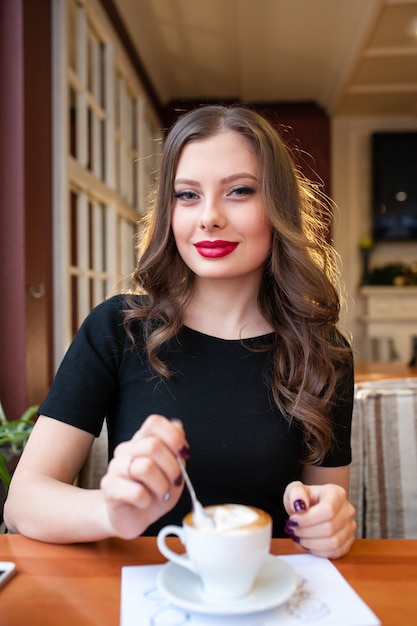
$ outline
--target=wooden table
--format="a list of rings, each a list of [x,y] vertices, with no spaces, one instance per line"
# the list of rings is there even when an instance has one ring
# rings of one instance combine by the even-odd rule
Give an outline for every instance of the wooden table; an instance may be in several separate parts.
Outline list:
[[[380,361],[376,362],[366,361],[357,361],[355,364],[355,382],[358,383],[368,381],[401,378],[417,378],[417,367],[408,367],[405,363],[397,361]],[[416,624],[417,622],[417,615],[416,617]]]
[[[17,574],[0,592],[0,626],[81,626],[86,625],[115,626],[119,624],[121,566],[126,565],[157,564],[165,561],[158,551],[155,538],[139,538],[130,542],[114,539],[92,544],[63,546],[36,542],[17,535],[0,535],[0,560],[13,560],[17,566]],[[378,616],[384,626],[410,626],[417,622],[417,540],[357,540],[348,556],[333,562],[351,585]],[[272,552],[276,554],[293,554],[303,551],[289,539],[275,539],[272,543]],[[178,543],[177,539],[172,539],[173,544]]]

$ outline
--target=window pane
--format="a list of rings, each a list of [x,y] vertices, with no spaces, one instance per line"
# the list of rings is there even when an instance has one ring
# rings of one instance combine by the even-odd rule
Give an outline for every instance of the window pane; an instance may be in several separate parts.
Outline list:
[[[77,35],[76,27],[77,7],[74,1],[71,0],[68,5],[68,32],[69,50],[68,55],[70,68],[75,72],[76,70],[76,47]]]
[[[63,343],[76,332],[89,309],[105,299],[116,286],[118,291],[131,288],[131,273],[135,264],[135,236],[137,215],[142,209],[143,200],[148,194],[155,162],[153,155],[155,149],[152,111],[145,106],[145,96],[137,76],[110,21],[103,19],[101,9],[97,15],[97,3],[83,0],[61,0],[68,8],[61,16],[66,20],[67,50],[63,51],[58,43],[53,53],[62,64],[66,61],[66,92],[60,94],[60,101],[67,106],[65,128],[54,126],[54,133],[60,133],[60,145],[67,146],[68,154],[53,154],[57,159],[57,171],[63,171],[69,201],[60,203],[55,209],[60,236],[67,238],[65,247],[67,258],[60,264],[61,288],[57,289],[56,303],[65,327]],[[150,117],[145,122],[144,114]]]
[[[71,156],[75,158],[77,157],[77,122],[76,99],[76,94],[74,89],[70,88],[69,91],[69,141],[69,151]]]
[[[78,222],[77,209],[77,196],[75,192],[71,190],[70,197],[70,222],[71,226],[70,245],[70,262],[72,266],[78,266],[77,241]]]

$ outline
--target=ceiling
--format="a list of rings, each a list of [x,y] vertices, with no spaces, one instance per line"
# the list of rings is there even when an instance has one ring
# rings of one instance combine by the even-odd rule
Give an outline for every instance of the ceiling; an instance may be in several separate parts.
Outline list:
[[[417,115],[417,0],[113,0],[157,95],[163,105],[175,99],[228,99],[252,102],[291,102],[314,101],[332,115]]]

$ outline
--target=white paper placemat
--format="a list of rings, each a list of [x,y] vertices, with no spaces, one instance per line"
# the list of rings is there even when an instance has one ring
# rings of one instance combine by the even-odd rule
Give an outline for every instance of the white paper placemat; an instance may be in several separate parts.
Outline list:
[[[120,626],[230,626],[302,626],[306,625],[329,626],[380,626],[380,621],[352,588],[329,560],[309,555],[289,555],[278,557],[284,560],[294,568],[300,579],[299,586],[293,597],[283,605],[268,611],[236,616],[208,616],[183,610],[168,602],[158,591],[156,581],[157,575],[163,565],[137,566],[127,566],[122,568],[121,586],[121,617]]]

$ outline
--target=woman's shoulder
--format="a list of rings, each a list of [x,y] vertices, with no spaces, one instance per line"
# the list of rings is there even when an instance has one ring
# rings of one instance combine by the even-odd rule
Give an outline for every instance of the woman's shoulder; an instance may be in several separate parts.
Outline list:
[[[133,308],[139,308],[144,305],[144,298],[141,296],[133,296],[121,293],[110,297],[95,306],[87,316],[81,325],[80,330],[82,334],[98,336],[109,338],[112,336],[124,341],[126,335],[125,324],[126,313]]]
[[[145,297],[140,295],[126,294],[122,293],[111,296],[94,307],[87,317],[92,318],[96,320],[101,319],[119,317],[123,319],[126,311],[136,308],[140,308],[145,305]]]

